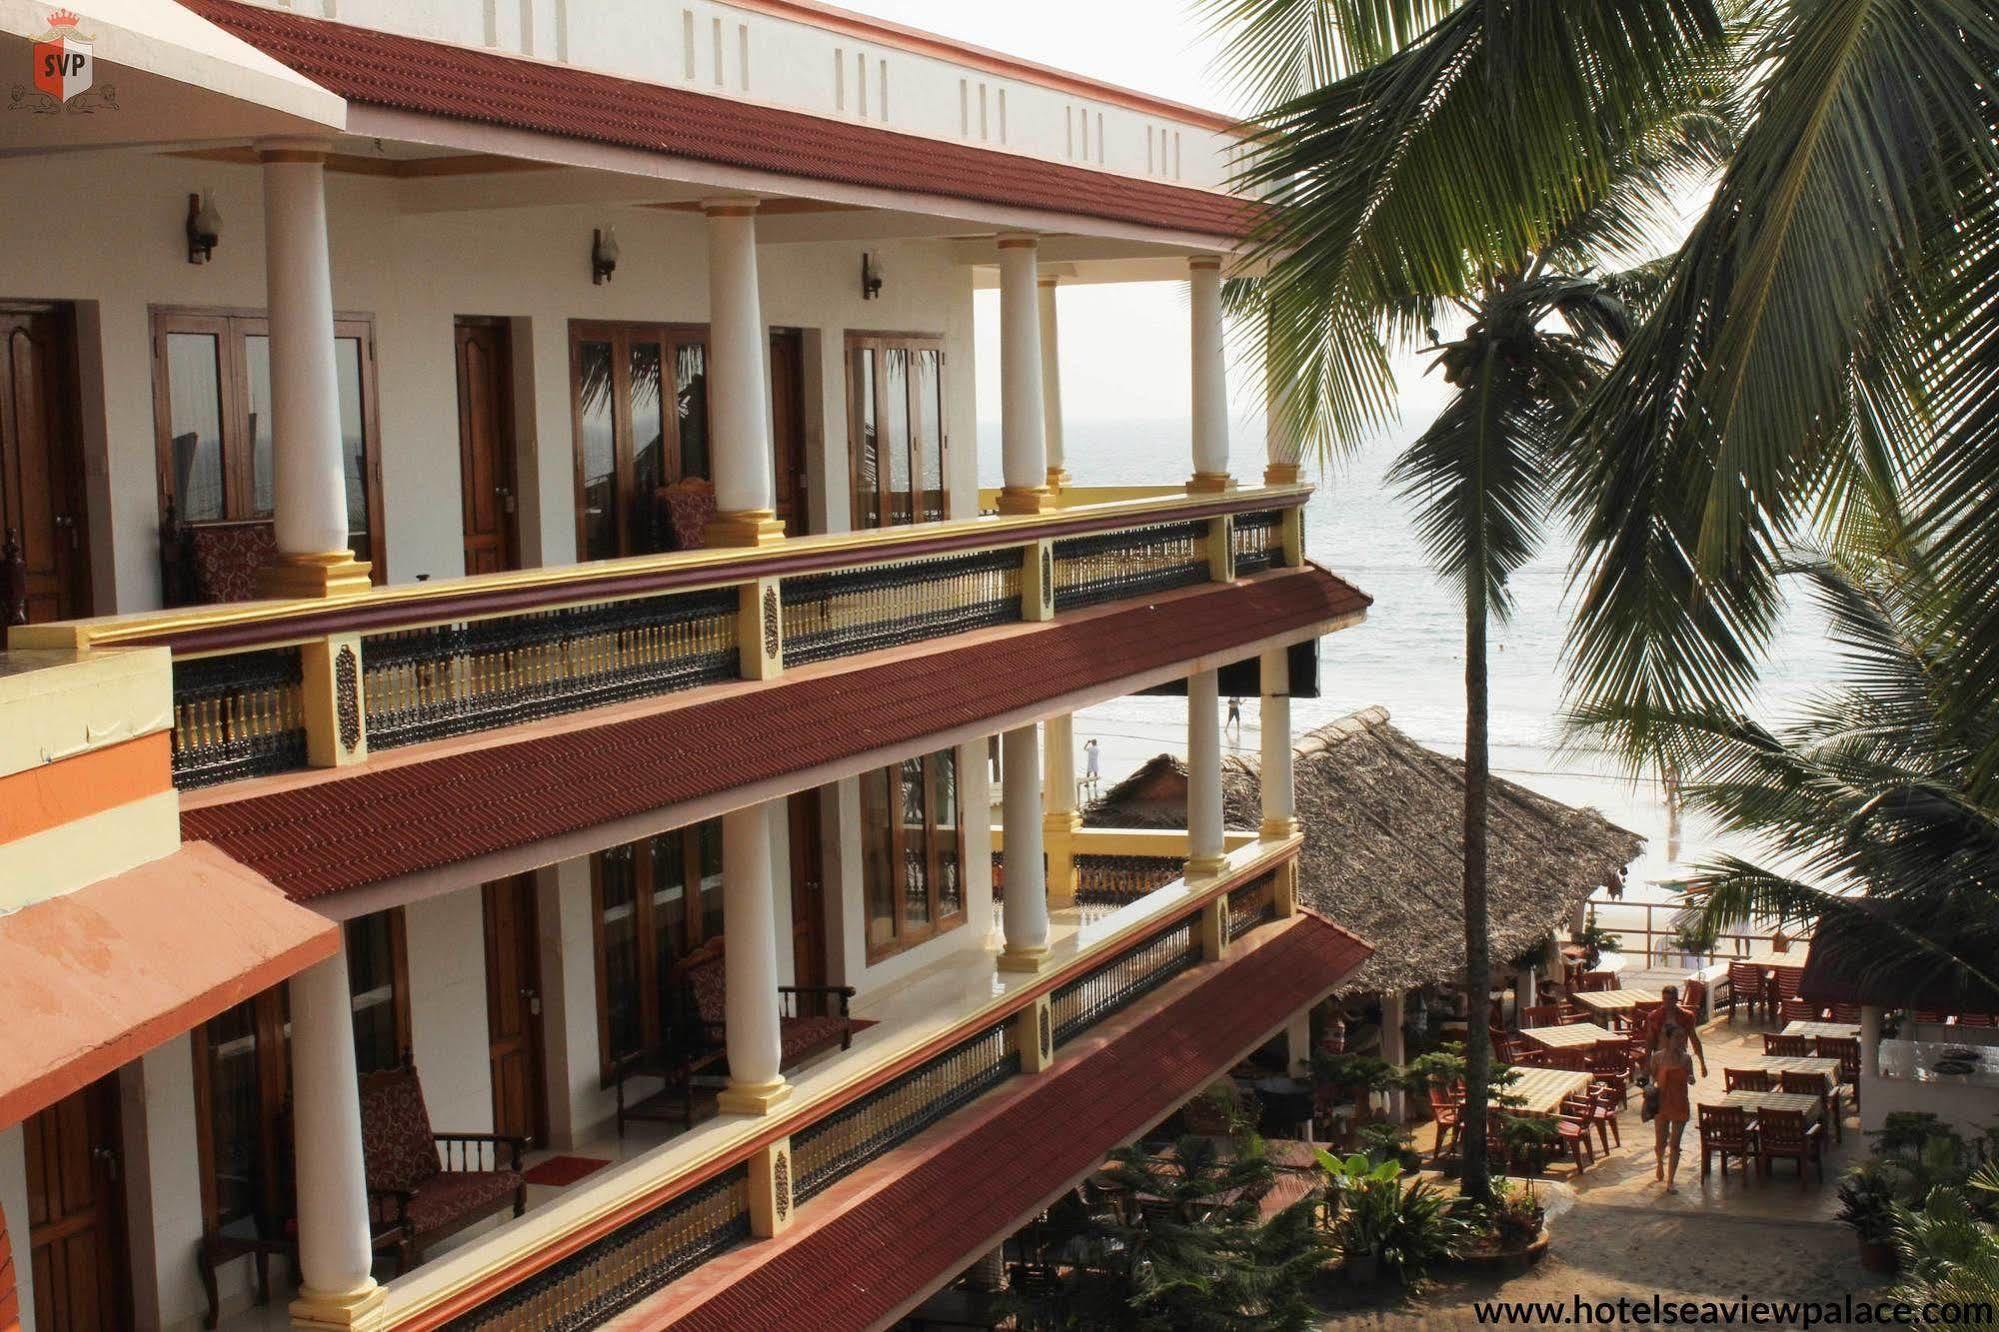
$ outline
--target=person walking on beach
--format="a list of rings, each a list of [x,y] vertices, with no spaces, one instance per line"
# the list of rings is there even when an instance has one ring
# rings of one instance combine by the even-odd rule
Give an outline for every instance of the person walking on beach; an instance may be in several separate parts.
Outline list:
[[[1225,726],[1234,729],[1239,738],[1241,733],[1241,700],[1237,697],[1231,697],[1228,701],[1228,706]]]
[[[1650,1058],[1650,1072],[1659,1102],[1654,1116],[1655,1138],[1655,1178],[1664,1180],[1667,1194],[1677,1193],[1676,1174],[1680,1162],[1682,1137],[1691,1113],[1689,1093],[1694,1063],[1688,1049],[1689,1029],[1670,1023],[1664,1029],[1663,1042]]]
[[[1100,754],[1098,742],[1093,736],[1084,745],[1085,767],[1084,786],[1087,793],[1092,797],[1097,793],[1100,777]]]

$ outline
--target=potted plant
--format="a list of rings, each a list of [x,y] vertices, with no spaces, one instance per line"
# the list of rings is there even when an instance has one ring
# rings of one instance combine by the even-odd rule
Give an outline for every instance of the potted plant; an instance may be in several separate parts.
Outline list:
[[[1350,1281],[1368,1285],[1386,1274],[1405,1287],[1420,1283],[1432,1263],[1458,1255],[1470,1232],[1461,1205],[1421,1180],[1405,1186],[1396,1162],[1374,1163],[1360,1153],[1342,1158],[1320,1150],[1317,1160],[1328,1177],[1326,1220]]]
[[[1598,968],[1603,953],[1621,951],[1620,938],[1599,926],[1596,909],[1592,907],[1588,911],[1583,929],[1573,937],[1572,943],[1585,950],[1587,966],[1591,971]]]
[[[1881,1160],[1869,1160],[1850,1168],[1841,1179],[1837,1190],[1840,1203],[1837,1219],[1851,1227],[1856,1233],[1861,1264],[1868,1272],[1891,1273],[1897,1266],[1894,1242],[1895,1217],[1898,1189],[1891,1167]]]
[[[1411,1146],[1412,1134],[1406,1127],[1383,1120],[1374,1120],[1360,1125],[1355,1133],[1356,1147],[1375,1162],[1394,1161],[1405,1174],[1420,1169],[1421,1159]]]
[[[1666,960],[1666,966],[1693,970],[1704,966],[1707,958],[1713,956],[1718,939],[1717,927],[1702,925],[1698,919],[1690,919],[1681,922],[1668,945],[1669,955]],[[1677,952],[1677,961],[1672,955]]]
[[[1542,1171],[1553,1157],[1559,1136],[1557,1121],[1536,1115],[1502,1114],[1496,1124],[1498,1135],[1508,1157],[1524,1175]]]

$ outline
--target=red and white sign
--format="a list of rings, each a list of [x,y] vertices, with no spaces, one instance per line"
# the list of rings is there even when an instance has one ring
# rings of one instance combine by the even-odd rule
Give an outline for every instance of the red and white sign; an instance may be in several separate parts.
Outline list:
[[[50,16],[50,31],[33,45],[34,81],[37,89],[60,102],[66,102],[92,87],[94,68],[91,37],[77,32],[78,15],[61,9]]]

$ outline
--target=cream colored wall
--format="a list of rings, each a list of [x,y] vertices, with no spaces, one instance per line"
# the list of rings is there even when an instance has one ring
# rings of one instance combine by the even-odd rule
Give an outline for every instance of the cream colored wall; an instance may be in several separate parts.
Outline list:
[[[146,1054],[139,1065],[144,1097],[143,1127],[148,1171],[144,1183],[150,1202],[155,1287],[151,1301],[162,1329],[194,1328],[207,1309],[194,1256],[203,1228],[192,1054],[189,1037],[182,1035]],[[248,1307],[254,1274],[248,1260],[224,1264],[218,1271],[218,1286],[225,1309]],[[148,1304],[145,1292],[137,1293],[136,1303]]]
[[[396,182],[333,172],[327,180],[335,306],[375,317],[388,575],[396,582],[463,571],[452,319],[457,315],[501,315],[527,322],[521,397],[524,546],[550,564],[574,560],[574,474],[568,359],[568,323],[580,319],[706,322],[707,295],[705,224],[698,216],[638,208],[561,207],[446,214],[400,212]],[[115,152],[0,163],[0,296],[91,301],[100,342],[84,353],[103,362],[103,399],[86,405],[107,453],[86,460],[111,521],[93,529],[93,559],[110,561],[116,601],[99,613],[157,605],[156,489],[149,306],[263,307],[261,175],[256,167]],[[946,337],[955,515],[975,513],[977,476],[971,275],[951,262],[946,241],[766,245],[760,251],[764,312],[770,324],[818,330],[817,409],[824,435],[807,443],[834,527],[846,526],[845,330],[932,332]],[[210,265],[186,263],[183,223],[188,192],[211,189],[223,220],[222,240]],[[611,284],[592,286],[586,261],[593,226],[615,225],[624,257]],[[858,277],[862,249],[880,251],[891,275],[879,301],[861,299]]]
[[[433,1123],[438,1131],[490,1132],[493,1128],[482,893],[470,889],[413,903],[405,908],[413,1054]]]

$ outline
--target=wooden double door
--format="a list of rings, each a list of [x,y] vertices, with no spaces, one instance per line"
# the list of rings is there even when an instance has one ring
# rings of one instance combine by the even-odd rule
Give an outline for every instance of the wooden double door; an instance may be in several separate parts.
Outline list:
[[[0,646],[10,619],[37,622],[90,615],[89,556],[75,373],[76,350],[73,314],[69,307],[0,304],[0,340],[4,340],[4,357],[0,357],[0,554],[11,556],[8,541],[17,545],[25,571],[24,602],[16,605],[5,561],[0,563]]]
[[[114,1073],[31,1117],[24,1126],[28,1205],[27,1232],[36,1332],[117,1332],[132,1325],[130,1258],[124,1217],[118,1082]]]

